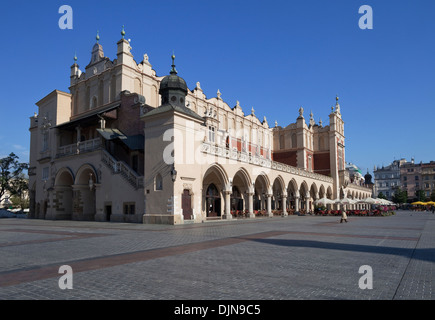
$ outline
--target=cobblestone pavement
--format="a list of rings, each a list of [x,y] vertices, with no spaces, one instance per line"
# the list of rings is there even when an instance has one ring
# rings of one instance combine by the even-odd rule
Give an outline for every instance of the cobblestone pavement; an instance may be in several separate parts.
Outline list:
[[[17,219],[0,219],[0,300],[44,299],[177,300],[330,300],[335,299],[366,300],[424,300],[435,299],[435,215],[428,212],[397,211],[396,215],[384,217],[349,217],[349,223],[339,223],[339,217],[296,216],[214,222],[173,226],[94,222]],[[61,265],[70,265],[73,272],[73,289],[59,289],[59,279],[64,275],[58,272]],[[373,289],[361,289],[358,283],[368,284],[369,273],[359,272],[362,265],[371,267]]]

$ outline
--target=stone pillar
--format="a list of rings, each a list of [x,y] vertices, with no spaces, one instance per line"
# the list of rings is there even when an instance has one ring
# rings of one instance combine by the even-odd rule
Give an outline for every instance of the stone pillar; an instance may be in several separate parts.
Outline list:
[[[272,194],[271,195],[270,193],[266,195],[267,199],[267,210],[266,214],[270,217],[274,216],[273,215],[271,208],[271,204]]]
[[[299,203],[300,199],[299,195],[296,195],[295,198],[295,214],[298,214],[299,212]]]
[[[231,210],[231,191],[224,191],[225,197],[225,206],[224,219],[232,219]]]
[[[255,214],[253,212],[253,198],[254,194],[253,192],[249,192],[248,195],[248,215],[250,218],[254,218],[255,216]]]
[[[306,214],[308,214],[310,210],[309,205],[310,198],[310,194],[308,192],[305,197],[306,199]]]
[[[283,216],[287,216],[288,215],[287,210],[287,192],[285,192],[284,194],[283,192],[282,201],[282,210],[283,210],[282,214]]]

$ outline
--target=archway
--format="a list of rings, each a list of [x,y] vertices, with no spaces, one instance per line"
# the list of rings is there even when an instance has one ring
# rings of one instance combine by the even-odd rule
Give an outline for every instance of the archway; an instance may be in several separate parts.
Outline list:
[[[206,218],[210,218],[223,217],[224,213],[224,205],[223,192],[228,184],[228,177],[224,169],[218,164],[212,164],[205,173],[202,181],[203,187],[202,201],[203,205],[202,210]]]
[[[91,165],[86,164],[78,170],[74,186],[73,187],[73,211],[72,215],[73,219],[80,220],[84,220],[91,221],[95,220],[96,208],[96,203],[95,188],[97,181],[97,177],[95,171]]]
[[[272,194],[273,192],[272,201],[272,210],[280,210],[282,211],[286,209],[283,204],[282,200],[287,197],[283,193],[285,189],[284,181],[283,180],[279,175],[274,181],[273,185],[272,186]]]
[[[300,196],[300,208],[301,212],[306,213],[308,213],[309,207],[309,200],[310,196],[309,193],[309,189],[307,183],[304,181],[301,185],[299,192]]]
[[[222,214],[221,209],[221,200],[220,193],[218,189],[214,183],[212,183],[207,187],[205,199],[206,207],[206,217],[209,218],[217,217],[221,217]]]
[[[244,168],[240,168],[234,176],[232,182],[231,208],[231,210],[239,216],[241,215],[244,216],[245,212],[250,214],[252,210],[252,206],[249,205],[253,201],[251,197],[253,196],[252,190],[252,183],[249,175]]]
[[[66,168],[61,168],[58,172],[55,179],[54,191],[55,203],[55,219],[72,219],[73,209],[73,189],[74,179],[73,174],[70,169]]]
[[[295,179],[294,178],[288,183],[287,192],[287,196],[289,204],[289,208],[291,211],[293,213],[299,210],[299,205],[298,200],[299,202],[299,196],[298,187]]]
[[[269,192],[269,181],[266,175],[262,174],[261,174],[257,176],[257,177],[254,184],[254,211],[258,211],[262,213],[262,214],[271,213],[269,212],[268,211],[268,204],[270,203],[272,195]]]

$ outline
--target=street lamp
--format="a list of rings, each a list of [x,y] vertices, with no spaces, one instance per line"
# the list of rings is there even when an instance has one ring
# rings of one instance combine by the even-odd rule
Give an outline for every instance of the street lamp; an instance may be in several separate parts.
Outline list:
[[[171,170],[171,174],[172,180],[174,183],[176,180],[177,175],[177,171],[175,169],[174,164]]]

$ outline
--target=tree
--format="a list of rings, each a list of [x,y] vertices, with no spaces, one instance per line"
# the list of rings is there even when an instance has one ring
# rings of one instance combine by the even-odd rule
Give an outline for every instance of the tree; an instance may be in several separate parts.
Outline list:
[[[416,194],[415,196],[417,201],[426,201],[426,196],[424,190],[418,190],[417,189]]]
[[[431,201],[435,201],[435,189],[431,192],[430,199]]]
[[[6,157],[0,159],[0,201],[4,200],[4,197],[8,194],[11,196],[22,196],[24,192],[28,190],[28,184],[23,172],[28,169],[28,163],[20,163],[17,156],[12,152]]]
[[[402,190],[398,188],[397,188],[394,193],[394,194],[392,198],[393,202],[398,203],[396,204],[407,203],[408,199],[408,195],[407,190]]]
[[[378,194],[378,198],[383,199],[387,199],[385,195],[381,192]]]

